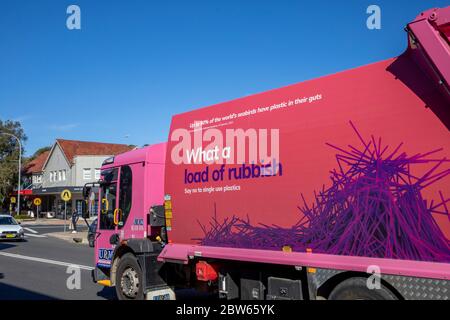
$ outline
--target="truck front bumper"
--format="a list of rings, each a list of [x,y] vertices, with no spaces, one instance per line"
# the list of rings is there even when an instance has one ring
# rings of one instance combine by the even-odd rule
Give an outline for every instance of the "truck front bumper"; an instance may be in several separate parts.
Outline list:
[[[93,282],[98,283],[103,285],[107,285],[105,281],[110,281],[109,277],[99,268],[97,266],[91,271],[91,275]]]

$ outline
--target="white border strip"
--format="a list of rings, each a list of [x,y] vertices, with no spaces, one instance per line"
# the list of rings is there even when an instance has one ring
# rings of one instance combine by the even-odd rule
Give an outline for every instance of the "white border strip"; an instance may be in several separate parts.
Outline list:
[[[22,228],[32,233],[36,234],[39,232],[32,229],[27,227],[24,227]]]
[[[32,261],[50,264],[68,267],[76,267],[83,270],[94,270],[94,268],[90,266],[81,265],[77,264],[64,262],[60,261],[41,258],[36,257],[24,256],[24,255],[8,253],[4,252],[0,252],[0,256],[2,256],[19,259]]]

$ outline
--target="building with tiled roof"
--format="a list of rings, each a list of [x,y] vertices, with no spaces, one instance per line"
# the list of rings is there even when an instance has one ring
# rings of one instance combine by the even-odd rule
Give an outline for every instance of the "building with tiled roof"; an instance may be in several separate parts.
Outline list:
[[[47,159],[50,152],[51,151],[44,151],[37,156],[32,160],[25,165],[23,171],[24,171],[24,175],[29,178],[31,184],[28,188],[30,187],[36,189],[40,187],[42,183],[43,169],[43,167]]]
[[[41,153],[34,159],[26,164],[24,170],[26,174],[30,174],[41,173],[44,165],[50,152],[49,150]]]
[[[127,145],[122,144],[104,143],[98,142],[80,141],[74,140],[56,139],[56,143],[60,146],[63,151],[66,158],[69,163],[73,163],[75,157],[80,156],[92,156],[115,155],[129,151],[135,147]]]
[[[129,151],[136,147],[122,144],[56,139],[50,151],[45,152],[29,163],[26,170],[37,177],[33,181],[33,196],[41,198],[42,202],[41,208],[41,212],[51,215],[62,216],[65,208],[64,203],[59,196],[63,190],[69,190],[72,195],[71,200],[67,202],[66,210],[69,215],[75,209],[79,210],[81,206],[83,186],[87,183],[98,181],[100,178],[100,169],[104,160],[112,156]]]

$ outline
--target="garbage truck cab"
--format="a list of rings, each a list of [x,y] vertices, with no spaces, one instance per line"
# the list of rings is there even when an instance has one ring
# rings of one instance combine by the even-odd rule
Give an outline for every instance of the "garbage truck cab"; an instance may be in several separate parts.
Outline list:
[[[111,286],[117,285],[115,279],[120,279],[121,283],[118,292],[119,298],[133,298],[142,294],[145,278],[138,269],[140,264],[145,264],[145,260],[150,255],[159,253],[165,237],[165,231],[162,223],[150,225],[147,220],[151,217],[151,211],[155,213],[155,219],[164,202],[164,166],[166,147],[165,142],[135,150],[106,159],[101,167],[101,178],[96,188],[85,186],[85,193],[91,192],[90,201],[98,204],[98,224],[95,245],[95,256],[96,266],[94,274],[95,281],[101,284]],[[148,214],[143,214],[144,210]],[[152,276],[152,281],[156,280]]]

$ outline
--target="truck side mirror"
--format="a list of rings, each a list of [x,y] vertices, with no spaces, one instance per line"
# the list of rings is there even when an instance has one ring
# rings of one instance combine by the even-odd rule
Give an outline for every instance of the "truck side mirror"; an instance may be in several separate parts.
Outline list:
[[[85,201],[82,201],[81,208],[81,214],[83,219],[88,219],[89,217],[89,212],[87,204],[87,203],[86,199]]]
[[[91,187],[84,186],[83,188],[82,195],[83,193],[83,197],[86,201],[88,199],[91,192]]]

